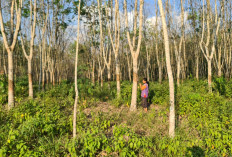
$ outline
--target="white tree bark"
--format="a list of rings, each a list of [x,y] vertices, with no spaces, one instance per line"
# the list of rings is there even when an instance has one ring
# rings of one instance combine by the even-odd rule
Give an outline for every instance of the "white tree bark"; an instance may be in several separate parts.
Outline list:
[[[170,58],[169,41],[168,35],[166,22],[165,15],[163,9],[162,0],[158,0],[162,22],[163,32],[165,48],[166,61],[168,77],[169,79],[169,85],[170,103],[170,107],[169,124],[169,136],[173,138],[175,135],[175,108],[174,85],[172,70],[171,65]]]
[[[119,9],[119,5],[118,0],[115,0],[115,4],[114,19],[114,29],[115,27],[114,34],[114,39],[112,36],[112,28],[110,28],[109,20],[108,23],[108,34],[109,34],[112,47],[115,57],[116,76],[117,88],[117,98],[121,97],[120,96],[121,91],[120,84],[120,70],[119,53],[120,36],[120,20]],[[112,2],[111,6],[113,4]],[[112,14],[111,16],[113,16]],[[113,22],[112,20],[111,22]],[[111,9],[112,11],[112,8]],[[108,16],[108,13],[107,14]]]
[[[146,71],[147,75],[146,73],[147,79],[147,81],[150,81],[150,69],[149,71],[150,65],[150,55],[149,50],[147,44],[146,47],[146,56],[147,62]]]
[[[137,0],[135,0],[134,23],[134,29],[132,41],[131,41],[128,24],[127,8],[127,4],[126,0],[124,0],[124,8],[125,16],[126,30],[127,38],[129,45],[130,51],[132,55],[133,65],[133,80],[132,93],[132,97],[131,102],[130,111],[134,111],[138,108],[136,108],[137,102],[137,90],[138,72],[138,58],[140,50],[141,45],[142,33],[143,15],[143,10],[144,0],[140,0],[139,15],[139,34],[138,38],[137,49],[135,46],[137,27]]]
[[[104,57],[105,51],[104,43],[105,37],[103,36],[103,32],[102,17],[102,11],[101,7],[100,0],[97,1],[98,5],[98,13],[99,17],[100,33],[100,53],[98,58],[99,66],[99,78],[100,78],[99,80],[101,84],[101,87],[103,87],[103,73],[106,65],[104,61]]]
[[[126,54],[128,67],[128,74],[129,80],[131,83],[131,57],[129,57],[129,54],[126,47]]]
[[[209,92],[212,92],[212,61],[215,51],[215,47],[216,37],[217,37],[220,25],[221,17],[218,19],[217,20],[217,15],[215,19],[215,24],[217,24],[216,30],[214,30],[212,34],[210,30],[210,15],[211,13],[210,0],[206,0],[207,6],[207,13],[206,17],[207,27],[207,37],[206,42],[205,44],[203,40],[204,38],[204,30],[205,32],[204,22],[205,18],[204,17],[204,0],[203,1],[203,14],[202,31],[202,35],[201,40],[199,44],[202,52],[207,61],[208,71],[208,82]],[[211,53],[209,53],[209,49],[210,39],[211,35],[213,39],[211,50]],[[203,45],[204,43],[204,47]],[[214,32],[215,31],[215,34]]]
[[[23,2],[23,0],[19,0],[17,5],[17,3],[16,0],[12,0],[11,4],[11,18],[10,22],[11,26],[10,33],[10,42],[8,42],[5,30],[5,28],[2,15],[2,11],[1,0],[0,1],[0,19],[1,31],[3,39],[4,44],[8,54],[8,109],[12,109],[10,108],[14,107],[14,68],[13,64],[14,64],[13,58],[13,54],[14,50],[16,44],[19,31],[21,23],[21,13]],[[14,29],[14,9],[15,8],[17,17],[16,21],[15,32]]]
[[[32,70],[32,60],[34,48],[34,43],[35,33],[37,17],[37,0],[34,0],[34,5],[33,7],[32,0],[30,0],[30,22],[31,34],[30,47],[30,51],[29,55],[27,55],[26,50],[25,48],[23,39],[21,34],[20,33],[21,39],[22,47],[24,55],[26,58],[28,62],[28,76],[29,92],[29,97],[32,98],[33,98],[33,87]],[[34,17],[32,17],[32,12],[34,15]]]
[[[79,44],[79,38],[80,22],[80,18],[81,4],[81,0],[79,0],[78,11],[78,18],[77,31],[76,50],[75,65],[75,81],[74,79],[75,83],[75,97],[73,118],[73,138],[77,137],[76,136],[76,121],[77,115],[76,117],[77,111],[77,106],[79,94],[78,91],[77,76],[77,70],[78,60]]]

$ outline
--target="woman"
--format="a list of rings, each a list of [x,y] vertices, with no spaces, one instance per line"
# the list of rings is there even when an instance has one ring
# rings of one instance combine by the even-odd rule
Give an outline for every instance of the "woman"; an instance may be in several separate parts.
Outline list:
[[[141,93],[142,101],[142,105],[144,109],[145,112],[147,112],[148,102],[148,98],[149,84],[147,80],[147,78],[144,78],[142,82],[143,82],[143,84],[142,86],[140,82],[139,86],[140,84],[140,88],[142,92]]]

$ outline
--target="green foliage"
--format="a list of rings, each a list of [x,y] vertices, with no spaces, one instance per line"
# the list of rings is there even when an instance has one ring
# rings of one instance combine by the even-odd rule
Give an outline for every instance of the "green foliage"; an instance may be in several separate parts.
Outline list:
[[[155,83],[156,84],[150,83],[149,88],[149,98],[153,104],[155,104],[162,105],[167,104],[169,97],[169,89],[168,82],[164,82],[163,84]]]
[[[225,91],[225,96],[228,98],[232,98],[232,80],[229,80],[226,85],[225,89],[226,93]]]
[[[66,81],[64,81],[59,85],[40,93],[36,93],[36,98],[33,100],[24,99],[11,110],[7,112],[1,104],[0,107],[0,156],[105,156],[185,156],[189,157],[194,156],[232,156],[232,109],[231,94],[231,81],[225,81],[215,80],[215,84],[219,83],[219,86],[214,85],[214,92],[210,94],[208,92],[207,81],[198,81],[188,80],[176,88],[176,115],[179,120],[177,121],[176,136],[172,139],[168,137],[168,118],[168,100],[169,102],[168,82],[163,82],[163,84],[154,83],[150,83],[149,98],[152,103],[156,105],[159,109],[150,109],[147,114],[141,113],[118,113],[116,110],[114,114],[97,110],[86,113],[86,110],[96,107],[97,102],[102,101],[108,101],[114,105],[114,109],[123,104],[130,104],[132,85],[130,82],[121,82],[121,97],[116,100],[116,83],[114,82],[104,84],[102,88],[98,84],[92,85],[90,81],[85,79],[78,79],[78,86],[80,93],[79,97],[77,117],[77,139],[72,139],[72,119],[74,99],[74,85]],[[16,97],[20,97],[20,89],[22,93],[21,98],[26,98],[27,88],[26,78],[20,78],[16,83],[17,92]],[[0,92],[7,93],[6,82],[0,84]],[[225,87],[225,93],[221,94],[222,89],[223,83]],[[143,124],[135,123],[142,118]],[[140,100],[140,92],[138,92],[138,103]],[[120,121],[120,120],[124,118],[128,122]],[[144,129],[145,133],[137,131]]]
[[[225,95],[226,89],[226,82],[224,77],[218,77],[220,78],[215,78],[214,81],[215,86],[216,90],[221,94],[219,95]]]
[[[132,91],[132,86],[130,82],[129,81],[125,81],[121,83],[121,97],[124,101],[124,103],[129,104],[131,103]]]
[[[28,95],[28,88],[29,90],[28,85],[28,77],[20,77],[22,78],[18,78],[15,83],[15,94],[17,97],[17,99],[24,98],[22,97],[27,97]]]
[[[216,89],[216,93],[202,93],[195,90],[195,86],[199,88],[203,87],[196,84],[192,87],[186,86],[184,87],[189,89],[187,91],[181,90],[178,101],[178,114],[182,117],[187,117],[190,128],[194,128],[195,131],[198,132],[201,141],[198,145],[202,148],[204,148],[206,154],[210,156],[214,156],[220,153],[222,156],[226,156],[226,154],[231,154],[232,147],[231,146],[232,142],[231,141],[232,138],[231,133],[231,127],[229,126],[232,122],[228,119],[231,119],[232,107],[232,103],[224,98],[225,97],[219,96],[226,94],[225,89],[226,83],[223,78],[215,79]],[[218,96],[217,92],[220,94]]]
[[[0,75],[0,106],[6,103],[7,101],[7,89],[6,86],[7,88],[7,83],[2,75],[1,77]]]

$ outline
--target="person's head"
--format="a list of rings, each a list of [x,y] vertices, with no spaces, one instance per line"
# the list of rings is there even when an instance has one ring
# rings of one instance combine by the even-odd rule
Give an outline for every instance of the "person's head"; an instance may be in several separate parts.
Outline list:
[[[143,78],[143,81],[142,81],[144,84],[147,83],[147,78]]]

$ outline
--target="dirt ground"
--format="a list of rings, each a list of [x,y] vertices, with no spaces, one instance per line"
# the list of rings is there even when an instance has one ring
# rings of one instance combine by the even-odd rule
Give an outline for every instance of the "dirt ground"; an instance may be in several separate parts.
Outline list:
[[[128,106],[126,105],[122,105],[119,107],[112,105],[107,102],[100,102],[96,104],[96,105],[89,108],[84,109],[83,111],[87,116],[91,116],[91,112],[98,113],[102,113],[110,119],[114,119],[115,123],[122,125],[126,124],[127,126],[131,128],[137,133],[141,135],[149,136],[153,136],[158,134],[160,135],[164,135],[168,134],[168,113],[165,107],[152,104],[149,106],[148,111],[147,113],[144,112],[142,107],[138,107],[137,111],[133,112],[130,111]]]

